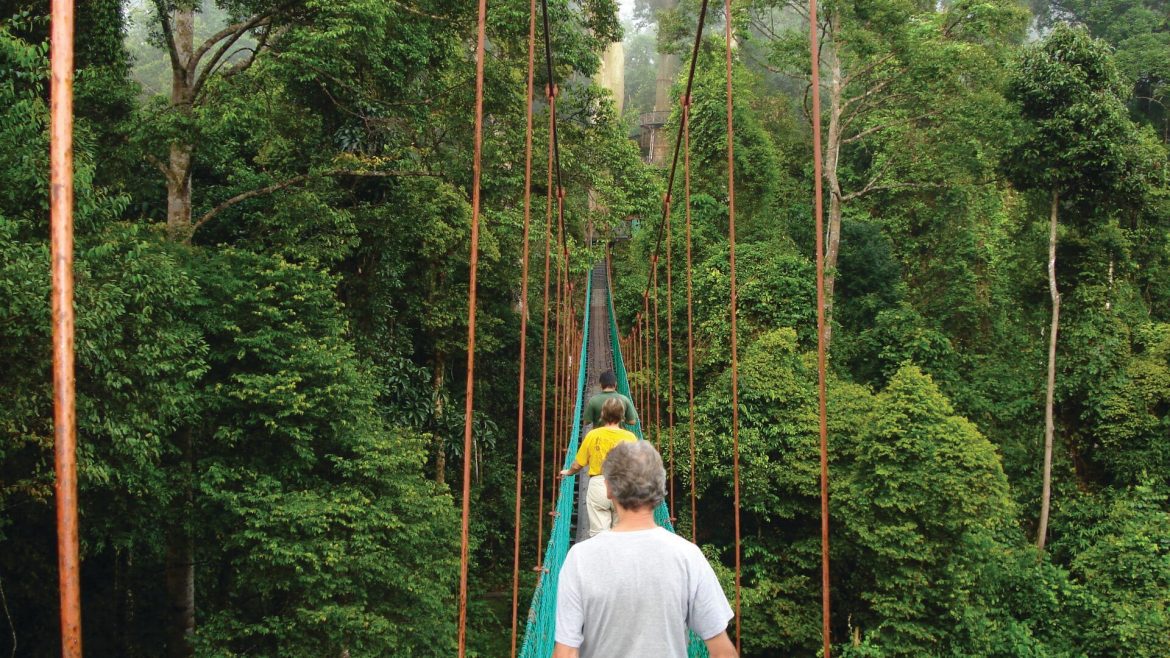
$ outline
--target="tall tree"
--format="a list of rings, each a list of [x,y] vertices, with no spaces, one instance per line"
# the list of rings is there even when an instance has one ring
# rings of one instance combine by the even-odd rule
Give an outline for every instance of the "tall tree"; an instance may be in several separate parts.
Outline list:
[[[984,172],[931,143],[929,131],[968,112],[961,108],[993,84],[1005,46],[1021,38],[1025,14],[1013,1],[961,2],[926,5],[882,0],[876,3],[848,2],[828,4],[818,16],[822,38],[820,82],[825,105],[824,177],[829,201],[825,240],[827,336],[831,341],[832,313],[844,214],[848,205],[883,192],[941,188],[982,176]],[[765,67],[776,73],[810,82],[806,3],[789,0],[757,0],[746,5],[740,17],[743,38],[763,39],[768,43]],[[978,150],[993,137],[968,130],[967,137]]]
[[[1085,223],[1100,219],[1106,210],[1107,195],[1125,189],[1132,169],[1127,153],[1134,137],[1124,103],[1126,89],[1113,62],[1108,45],[1090,37],[1084,29],[1059,24],[1045,40],[1025,50],[1008,92],[1019,104],[1024,123],[1023,132],[1006,167],[1008,175],[1020,189],[1043,191],[1048,199],[1048,283],[1052,310],[1048,339],[1044,456],[1040,517],[1037,532],[1037,547],[1045,548],[1051,497],[1051,470],[1054,433],[1054,403],[1061,296],[1056,272],[1061,204],[1073,209],[1073,222]]]
[[[1059,21],[1068,21],[1084,25],[1094,37],[1105,41],[1115,48],[1118,66],[1130,87],[1128,98],[1137,115],[1159,129],[1163,143],[1170,143],[1170,14],[1162,0],[1050,0],[1042,10],[1040,16],[1042,25]]]
[[[995,538],[1009,525],[1013,508],[1008,492],[1008,483],[993,445],[966,419],[958,416],[934,383],[915,366],[905,365],[893,376],[855,438],[857,458],[837,499],[850,551],[857,551],[857,572],[849,574],[849,588],[859,588],[859,609],[851,613],[854,628],[865,630],[865,647],[876,646],[881,656],[915,656],[952,653],[945,650],[981,606],[977,599],[979,564],[990,560],[991,552],[998,548]],[[859,629],[854,636],[855,645],[862,634]]]

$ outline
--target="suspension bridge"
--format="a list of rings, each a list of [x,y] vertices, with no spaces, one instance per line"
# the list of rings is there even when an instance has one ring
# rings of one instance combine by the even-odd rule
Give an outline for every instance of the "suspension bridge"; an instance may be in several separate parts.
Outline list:
[[[549,28],[547,0],[541,0],[549,134],[545,214],[540,420],[541,452],[537,522],[537,584],[519,643],[520,522],[527,379],[527,319],[533,176],[533,136],[537,1],[530,0],[529,15],[525,184],[521,295],[520,356],[512,606],[512,654],[535,658],[552,654],[558,573],[571,544],[574,521],[585,524],[586,515],[574,512],[586,478],[549,483],[551,529],[544,545],[544,454],[551,454],[568,466],[582,437],[582,405],[601,371],[614,370],[619,391],[633,399],[640,418],[652,421],[655,444],[662,445],[664,408],[670,488],[668,498],[654,511],[657,524],[674,531],[675,401],[658,393],[674,390],[671,210],[677,172],[681,157],[686,240],[688,380],[688,418],[694,418],[694,363],[690,189],[690,110],[695,69],[708,11],[708,0],[701,3],[685,88],[679,99],[681,114],[651,261],[651,274],[640,300],[642,307],[628,333],[621,333],[614,310],[609,260],[594,264],[584,283],[584,295],[574,295],[564,211],[566,192],[561,171],[553,45]],[[76,430],[74,377],[72,140],[73,0],[53,0],[51,38],[51,199],[56,486],[62,655],[81,657],[80,572],[76,480]],[[459,593],[458,656],[466,655],[472,438],[475,371],[476,305],[487,2],[479,0],[476,46],[476,82],[466,386]],[[809,1],[817,252],[818,338],[821,454],[823,655],[829,658],[828,522],[825,399],[825,348],[819,100],[816,0]],[[735,643],[741,649],[738,415],[738,353],[736,323],[734,101],[732,82],[733,30],[729,0],[724,0],[730,285],[733,498],[735,525]],[[694,425],[689,422],[691,527],[695,529]],[[665,256],[665,341],[660,320],[659,255]],[[692,636],[689,655],[707,655],[703,643]],[[666,342],[667,387],[661,386],[662,343]],[[642,441],[647,431],[640,420],[635,432]],[[631,389],[630,368],[642,372]]]

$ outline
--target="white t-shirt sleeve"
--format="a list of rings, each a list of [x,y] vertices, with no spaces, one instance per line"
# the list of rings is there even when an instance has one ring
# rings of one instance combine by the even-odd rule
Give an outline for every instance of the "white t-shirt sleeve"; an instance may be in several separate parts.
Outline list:
[[[561,569],[558,580],[555,625],[555,642],[574,648],[580,647],[584,639],[584,617],[581,596],[581,576],[576,566],[574,551],[570,550]]]
[[[701,552],[696,548],[689,556],[691,564],[690,570],[695,580],[691,589],[691,599],[688,603],[687,627],[704,640],[708,640],[725,631],[734,614],[717,578],[712,568]]]

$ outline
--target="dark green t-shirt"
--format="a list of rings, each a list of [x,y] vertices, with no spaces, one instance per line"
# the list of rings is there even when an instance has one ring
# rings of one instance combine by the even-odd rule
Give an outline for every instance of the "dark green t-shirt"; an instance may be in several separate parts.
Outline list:
[[[591,424],[595,427],[599,427],[601,417],[602,407],[607,400],[612,397],[616,397],[622,400],[625,406],[625,415],[624,419],[627,424],[635,424],[638,420],[632,401],[626,396],[615,391],[609,391],[596,394],[587,403],[583,416],[583,422],[587,424]]]

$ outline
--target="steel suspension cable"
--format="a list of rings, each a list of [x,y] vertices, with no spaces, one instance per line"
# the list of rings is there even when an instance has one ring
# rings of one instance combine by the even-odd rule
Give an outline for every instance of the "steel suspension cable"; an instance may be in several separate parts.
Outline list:
[[[690,466],[691,470],[690,485],[691,501],[692,541],[697,543],[696,451],[695,428],[694,363],[692,280],[692,251],[690,185],[690,141],[689,120],[691,100],[688,96],[683,98],[684,156],[684,192],[686,251],[687,328],[688,360],[688,418],[690,449]]]
[[[634,380],[632,395],[638,410],[639,418],[642,425],[645,426],[645,409],[642,405],[641,392],[641,386],[640,337],[639,333],[641,321],[640,314],[636,314],[629,338],[633,361],[633,371],[637,377]]]
[[[650,422],[647,427],[654,427],[654,418],[652,412],[653,397],[654,393],[652,340],[654,339],[648,304],[648,296],[643,299],[647,310],[644,314],[643,341],[643,355],[645,375],[645,388],[644,393],[647,412]],[[650,438],[648,429],[645,438]],[[654,447],[658,447],[657,440]]]
[[[557,370],[559,374],[558,387],[560,406],[553,409],[559,422],[555,430],[553,455],[555,463],[560,463],[561,457],[568,443],[568,425],[570,421],[572,363],[571,344],[572,319],[571,314],[571,284],[569,280],[569,253],[566,245],[563,250],[559,268],[558,313],[560,320],[560,330],[558,336],[558,359]],[[563,230],[564,188],[557,188],[557,205],[558,223],[557,233],[558,243],[565,245]],[[552,484],[550,491],[551,516],[556,517],[556,496],[559,490],[556,486],[557,468],[555,464],[550,474]]]
[[[62,657],[79,658],[82,654],[81,639],[79,531],[77,504],[75,342],[73,254],[74,250],[73,133],[74,3],[70,0],[53,0],[51,6],[50,58],[51,62],[50,153],[51,294],[54,408],[53,418],[60,627]]]
[[[643,403],[644,391],[644,385],[642,381],[643,368],[642,351],[642,317],[639,311],[635,317],[631,338],[635,360],[635,371],[637,376],[636,383],[637,388],[636,393],[635,402],[639,411],[639,418],[644,434],[647,427],[647,420],[646,409]]]
[[[724,0],[725,16],[726,86],[727,153],[728,171],[729,247],[730,319],[733,467],[735,546],[735,590],[736,646],[737,652],[742,653],[741,620],[741,547],[739,437],[737,321],[735,205],[734,164],[734,144],[732,47],[732,18],[730,0]]]
[[[683,125],[680,123],[673,153],[666,191],[663,200],[664,210],[658,224],[655,245],[653,252],[655,256],[661,252],[664,226],[669,209],[669,200],[672,194],[683,136]],[[697,21],[697,27],[688,72],[687,81],[681,98],[690,98],[692,90],[697,61],[708,5],[708,0],[702,0]],[[649,278],[647,284],[647,293],[650,285]]]
[[[641,375],[641,402],[644,412],[643,427],[645,438],[649,439],[649,431],[653,418],[649,408],[649,393],[650,389],[649,362],[647,346],[648,332],[648,317],[644,312],[640,315],[641,323],[639,330],[640,371]]]
[[[568,251],[564,226],[563,207],[565,192],[560,161],[559,136],[556,120],[556,100],[558,89],[555,83],[554,62],[547,0],[541,0],[541,4],[547,81],[547,93],[549,100],[549,136],[551,152],[550,170],[555,172],[558,229],[556,245],[565,258],[558,269],[558,314],[562,303],[563,285],[568,276]],[[561,373],[559,351],[562,345],[559,331],[557,330],[554,353],[554,386],[553,451],[554,459],[559,453],[559,442],[562,436],[559,392],[563,393],[566,400],[564,406],[568,407],[567,398],[568,394],[558,387],[559,378],[556,373]],[[554,463],[551,473],[550,497],[555,502],[556,491],[555,480],[556,467]],[[563,315],[558,315],[559,321],[557,327],[564,321]],[[548,513],[555,516],[555,508]],[[552,175],[550,174],[550,190],[552,186]],[[542,427],[542,440],[544,431]],[[543,483],[543,470],[541,477]]]
[[[473,401],[474,391],[474,366],[476,327],[476,297],[478,254],[478,225],[480,210],[480,186],[482,142],[484,69],[486,20],[486,0],[479,0],[476,55],[475,122],[474,136],[469,291],[468,318],[467,375],[465,398],[465,412],[462,503],[458,641],[458,656],[462,658],[466,655],[466,622],[468,597],[469,531]]]
[[[630,384],[631,391],[630,392],[632,401],[635,403],[639,418],[639,421],[643,424],[644,409],[641,407],[639,386],[637,376],[639,366],[638,364],[637,333],[639,321],[635,315],[635,320],[631,325],[629,334],[627,338],[628,349],[631,356],[631,364],[627,374]]]
[[[537,538],[538,542],[536,571],[540,573],[542,569],[543,554],[544,480],[547,429],[548,349],[550,284],[551,266],[551,251],[554,160],[552,135],[555,117],[551,109],[556,100],[553,89],[550,84],[546,89],[546,96],[550,105],[549,122],[548,161],[546,196],[545,247],[543,295],[542,367],[541,402],[541,427],[540,468],[538,474],[539,489],[538,493]]]
[[[655,445],[661,452],[661,431],[662,423],[661,414],[660,339],[658,279],[658,258],[656,254],[652,257],[653,305],[653,357],[655,432]]]
[[[673,341],[672,316],[673,312],[672,291],[672,246],[671,221],[668,214],[666,222],[666,269],[667,281],[666,285],[667,303],[666,323],[667,331],[667,349],[668,385],[666,390],[667,400],[666,408],[667,412],[669,465],[668,477],[670,484],[669,494],[670,504],[669,509],[672,522],[676,522],[675,509],[675,475],[674,412]]]
[[[644,430],[648,429],[648,423],[650,419],[645,403],[646,385],[645,378],[644,321],[642,315],[639,311],[636,318],[635,335],[634,339],[637,358],[638,388],[638,393],[637,403],[640,410],[641,422]]]
[[[530,0],[526,105],[525,168],[521,289],[521,313],[519,335],[519,352],[517,444],[515,478],[515,508],[514,521],[511,642],[511,656],[515,658],[517,652],[520,555],[523,449],[525,410],[527,322],[528,316],[529,236],[531,213],[534,77],[535,51],[535,0]]]
[[[553,394],[553,413],[551,458],[553,462],[549,474],[549,492],[550,516],[555,514],[557,460],[559,453],[559,444],[561,433],[561,402],[563,390],[562,361],[562,349],[563,345],[562,328],[564,323],[563,302],[563,272],[559,257],[556,264],[557,279],[556,284],[554,341]],[[560,237],[558,228],[557,242],[559,243]]]
[[[573,307],[573,286],[570,282],[565,288],[565,316],[569,325],[569,334],[566,335],[565,348],[565,406],[563,412],[565,414],[564,437],[560,443],[560,454],[563,460],[565,452],[569,451],[569,434],[573,419],[573,413],[571,399],[573,395],[572,386],[577,380],[577,372],[580,365],[579,358],[572,356],[581,354],[577,347],[577,309]],[[569,272],[565,272],[565,281],[569,280]]]
[[[562,457],[568,440],[568,423],[571,417],[570,402],[571,393],[569,389],[573,380],[573,358],[572,349],[574,320],[571,305],[571,288],[568,282],[569,275],[566,267],[564,274],[564,291],[562,297],[562,311],[564,319],[564,327],[562,335],[562,357],[563,361],[561,371],[562,380],[561,385],[561,423],[557,446],[556,459],[558,464],[563,461]]]
[[[625,338],[625,345],[623,348],[623,354],[629,354],[629,363],[627,366],[627,376],[629,383],[631,401],[637,404],[638,399],[636,379],[632,378],[637,369],[636,351],[634,338],[636,330],[636,321],[631,327]],[[640,419],[642,414],[642,410],[638,406],[637,411]]]
[[[830,618],[831,614],[830,595],[828,458],[827,447],[826,335],[823,230],[821,123],[819,84],[819,50],[816,0],[809,0],[810,40],[812,88],[812,120],[813,135],[817,296],[818,374],[818,391],[821,517],[822,567],[822,621],[823,650],[825,658],[831,658],[830,636]]]
[[[545,46],[545,59],[547,75],[547,83],[551,88],[550,98],[554,100],[557,94],[557,87],[555,83],[553,54],[551,43],[547,0],[541,0],[544,42]],[[554,117],[551,126],[550,138],[552,142],[555,163],[556,181],[558,193],[563,193],[563,186],[559,153],[559,138]]]
[[[652,399],[654,394],[653,369],[654,365],[653,358],[653,352],[651,348],[652,330],[649,302],[649,295],[647,290],[643,297],[644,333],[644,357],[646,368],[646,393],[645,391],[647,415],[650,415]],[[658,449],[658,441],[655,439],[655,448]]]

